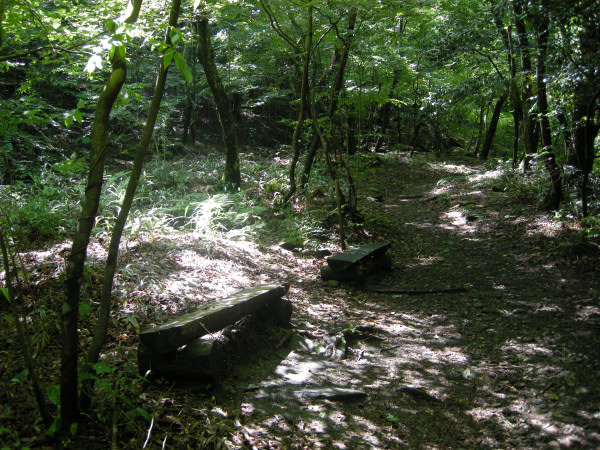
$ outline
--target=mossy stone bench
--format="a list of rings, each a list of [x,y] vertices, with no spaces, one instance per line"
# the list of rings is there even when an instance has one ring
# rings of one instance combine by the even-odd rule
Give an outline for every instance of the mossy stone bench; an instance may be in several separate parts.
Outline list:
[[[391,246],[390,242],[380,242],[367,244],[327,258],[327,266],[321,266],[321,277],[326,281],[330,280],[345,281],[360,281],[364,278],[365,273],[372,269],[379,269],[390,270],[392,265],[391,256],[388,251]]]
[[[146,375],[149,371],[155,377],[162,377],[174,379],[186,379],[200,377],[208,377],[218,381],[221,370],[223,341],[212,337],[210,333],[215,333],[249,315],[256,315],[279,326],[288,326],[292,311],[291,302],[282,298],[289,287],[280,285],[259,285],[236,293],[224,299],[201,305],[196,311],[182,315],[163,324],[140,333],[140,344],[138,348],[138,370],[141,375]]]

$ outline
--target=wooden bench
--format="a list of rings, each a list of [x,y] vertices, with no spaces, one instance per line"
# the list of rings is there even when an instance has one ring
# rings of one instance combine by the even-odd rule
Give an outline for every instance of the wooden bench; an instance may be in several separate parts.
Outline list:
[[[321,266],[321,277],[326,281],[330,280],[345,281],[361,281],[365,273],[374,268],[387,270],[391,269],[392,264],[391,257],[388,251],[391,246],[390,242],[383,242],[381,243],[371,243],[327,258],[327,266]]]
[[[279,326],[289,326],[292,310],[291,303],[282,297],[288,291],[288,286],[276,285],[259,285],[236,293],[222,300],[200,306],[197,311],[182,315],[162,325],[143,331],[140,335],[140,344],[138,348],[138,370],[141,375],[151,374],[155,377],[163,377],[173,379],[207,377],[217,381],[221,375],[224,341],[213,337],[210,333],[215,333],[249,315],[256,315]]]

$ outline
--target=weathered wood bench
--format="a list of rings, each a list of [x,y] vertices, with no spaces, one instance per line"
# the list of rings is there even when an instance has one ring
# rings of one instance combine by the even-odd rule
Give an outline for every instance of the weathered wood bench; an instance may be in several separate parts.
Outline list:
[[[256,315],[279,326],[289,326],[292,310],[291,302],[281,297],[288,291],[288,286],[276,285],[259,285],[236,293],[222,300],[203,305],[196,311],[182,315],[162,325],[143,331],[140,335],[140,344],[138,348],[138,370],[141,375],[151,374],[155,377],[177,379],[205,377],[218,381],[221,375],[223,354],[222,349],[224,345],[223,339],[216,339],[211,334],[237,322],[247,315]]]
[[[391,246],[389,242],[367,244],[362,246],[327,258],[327,266],[321,266],[321,276],[323,280],[352,281],[361,281],[365,272],[372,268],[390,270],[392,265],[391,256],[388,251]]]

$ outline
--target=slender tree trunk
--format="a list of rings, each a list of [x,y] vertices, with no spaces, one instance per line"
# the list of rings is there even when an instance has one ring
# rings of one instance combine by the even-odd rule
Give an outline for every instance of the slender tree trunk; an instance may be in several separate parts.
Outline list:
[[[546,0],[541,0],[542,9],[539,13],[536,21],[538,36],[536,60],[536,72],[537,104],[539,115],[539,122],[542,140],[542,144],[545,155],[545,167],[550,176],[551,182],[550,188],[542,204],[543,209],[548,211],[558,209],[563,196],[561,171],[557,164],[552,148],[550,124],[548,118],[548,112],[547,93],[545,77],[546,75],[546,61],[547,46],[549,33],[548,28],[549,23]]]
[[[86,370],[88,374],[93,373],[92,365],[98,361],[100,352],[106,340],[110,316],[112,290],[117,264],[118,253],[122,235],[134,198],[148,147],[150,143],[164,91],[168,71],[164,56],[161,59],[153,96],[142,134],[133,163],[132,169],[123,201],[112,232],[104,273],[98,322],[97,322],[93,340],[88,352],[86,362]],[[181,0],[172,0],[170,7],[169,20],[165,38],[165,44],[171,47],[171,40],[169,34],[171,28],[176,26],[178,20]],[[94,377],[87,377],[84,381],[82,393],[82,407],[86,412],[90,409]]]
[[[484,139],[485,127],[485,123],[486,111],[489,106],[487,102],[482,102],[480,109],[479,119],[478,126],[478,130],[475,147],[474,153],[476,156],[479,154],[482,143]]]
[[[542,144],[545,150],[550,150],[551,146],[551,131],[548,116],[547,87],[546,86],[546,60],[549,32],[548,28],[549,22],[546,1],[542,0],[541,4],[542,10],[539,14],[537,26],[538,30],[538,40],[536,60],[536,76],[537,98],[537,103],[540,121],[540,127],[542,140]]]
[[[118,48],[113,54],[111,75],[100,95],[96,109],[90,139],[90,165],[82,207],[65,272],[65,296],[62,309],[61,348],[61,371],[60,390],[61,412],[61,429],[65,433],[73,423],[77,423],[80,416],[78,392],[78,315],[80,291],[88,245],[99,205],[104,171],[105,150],[108,133],[108,122],[111,110],[125,81],[126,73],[126,61]],[[142,0],[134,0],[130,16],[125,19],[126,24],[136,22],[141,6]]]
[[[488,158],[496,131],[502,108],[508,96],[508,92],[504,92],[497,101],[493,111],[492,117],[488,128],[483,146],[479,155],[479,159],[484,160]]]
[[[566,158],[566,163],[573,166],[577,166],[577,157],[574,151],[572,139],[571,132],[565,113],[561,110],[556,116],[558,123],[560,127],[560,131],[563,138],[564,144],[564,154]]]
[[[598,90],[589,102],[585,101],[587,92],[585,86],[581,86],[573,118],[573,123],[577,124],[572,135],[573,145],[577,158],[577,166],[581,173],[581,183],[580,194],[582,201],[582,213],[585,218],[588,214],[588,208],[587,187],[589,179],[589,175],[593,168],[595,157],[594,141],[600,130],[600,126],[595,123],[594,118],[596,111],[595,103],[600,97],[600,90]]]
[[[307,8],[307,30],[304,39],[303,59],[301,81],[300,103],[297,120],[292,139],[293,155],[289,170],[289,177],[290,187],[288,192],[283,199],[285,204],[296,194],[297,186],[295,172],[296,167],[300,154],[300,136],[304,122],[306,117],[307,107],[310,102],[309,73],[311,52],[312,52],[313,26],[313,6],[311,2]],[[318,119],[314,117],[315,122]]]
[[[208,19],[205,15],[201,15],[196,23],[196,28],[199,40],[198,51],[198,59],[202,65],[217,108],[220,123],[226,150],[226,162],[222,182],[226,186],[232,186],[237,190],[241,185],[241,179],[239,157],[239,152],[234,117],[232,112],[230,99],[222,82],[216,66],[213,47],[211,43]]]
[[[533,97],[532,75],[531,50],[527,36],[527,31],[524,19],[523,10],[523,0],[512,0],[515,28],[516,28],[520,54],[521,58],[521,71],[523,114],[522,122],[523,128],[523,140],[526,153],[533,153],[537,152],[537,147],[538,135],[536,129],[536,119],[535,114],[531,112],[533,104],[530,99]]]
[[[375,148],[375,152],[380,152],[382,146],[385,140],[385,136],[389,125],[391,109],[392,105],[389,100],[392,96],[397,84],[399,77],[399,70],[394,70],[394,76],[392,82],[388,95],[388,100],[385,104],[381,109],[381,117],[382,123],[380,133],[381,133],[376,143]]]
[[[347,29],[349,33],[344,42],[342,50],[339,54],[339,58],[334,58],[334,63],[337,59],[337,68],[331,88],[329,99],[329,103],[327,111],[330,129],[333,131],[333,119],[338,107],[340,94],[345,81],[345,70],[352,41],[354,36],[353,32],[355,27],[357,16],[357,11],[354,7],[350,12]],[[315,133],[310,149],[305,159],[303,172],[300,185],[303,186],[307,184],[318,147],[319,139],[318,133]],[[318,117],[313,117],[314,121],[318,120]]]
[[[501,18],[500,5],[493,5],[494,15],[494,20],[497,28],[501,35],[504,46],[507,51],[507,60],[509,68],[509,98],[512,109],[514,136],[513,134],[512,168],[516,167],[518,159],[519,138],[520,124],[523,114],[523,110],[520,96],[517,85],[516,76],[516,62],[514,54],[515,52],[513,41],[511,35],[504,25]]]
[[[62,310],[61,349],[61,414],[63,430],[68,430],[71,425],[79,421],[78,388],[78,314],[80,291],[88,244],[95,221],[100,199],[104,169],[105,150],[108,133],[108,121],[111,110],[125,80],[126,72],[125,58],[121,57],[119,51],[115,51],[112,62],[112,71],[109,79],[99,98],[93,123],[90,141],[91,151],[90,166],[82,208],[67,265],[65,275],[65,297]]]
[[[48,409],[45,393],[43,386],[40,382],[39,375],[32,356],[31,344],[27,327],[27,322],[19,310],[21,309],[18,292],[21,292],[20,286],[17,275],[17,290],[16,292],[13,283],[11,270],[17,271],[14,254],[12,260],[12,269],[11,268],[9,252],[4,231],[0,229],[0,250],[5,273],[6,301],[8,301],[10,310],[14,320],[17,339],[21,347],[26,367],[28,371],[36,401],[45,426],[48,428],[52,425],[52,417]]]

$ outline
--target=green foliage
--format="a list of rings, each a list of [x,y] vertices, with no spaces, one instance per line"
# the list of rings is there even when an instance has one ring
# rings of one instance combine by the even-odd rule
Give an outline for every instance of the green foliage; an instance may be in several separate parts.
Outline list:
[[[0,220],[3,225],[11,229],[14,239],[23,246],[29,246],[38,243],[57,240],[74,229],[83,185],[75,175],[81,172],[83,166],[80,160],[74,160],[70,163],[65,161],[57,166],[57,170],[50,168],[43,169],[39,175],[33,174],[31,183],[17,182],[14,186],[6,187],[0,193],[0,202],[2,214]]]
[[[533,164],[530,172],[525,175],[520,169],[513,168],[511,162],[502,160],[496,162],[492,161],[487,166],[493,169],[488,172],[488,176],[480,183],[480,186],[490,188],[497,191],[504,191],[517,198],[524,203],[531,204],[539,202],[543,197],[548,187],[548,175],[544,168],[542,163]]]

